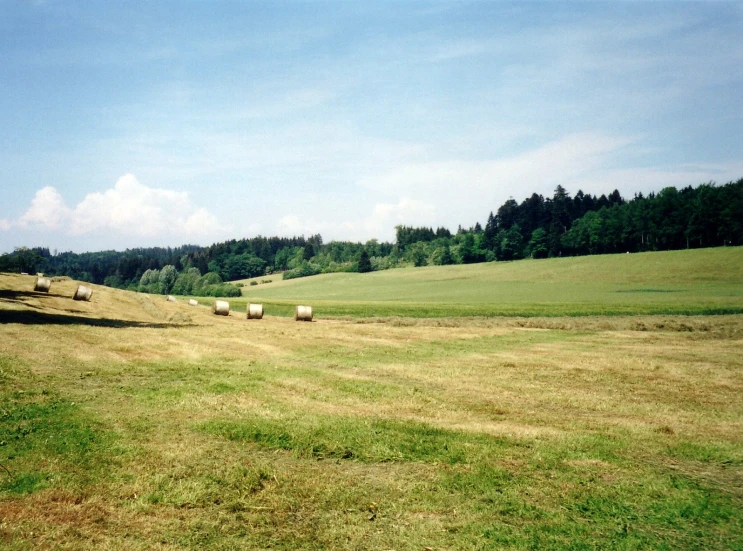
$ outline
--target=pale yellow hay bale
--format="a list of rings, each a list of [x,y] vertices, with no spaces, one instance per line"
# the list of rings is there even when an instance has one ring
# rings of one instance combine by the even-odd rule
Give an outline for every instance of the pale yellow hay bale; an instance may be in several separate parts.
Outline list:
[[[313,316],[312,307],[308,306],[298,305],[295,310],[295,321],[312,321]]]
[[[34,291],[41,292],[49,292],[51,284],[51,279],[42,277],[37,277],[34,288]]]
[[[189,299],[188,304],[191,306],[198,306],[198,301],[194,299]]]
[[[167,296],[167,301],[170,302],[176,302],[176,298],[174,296],[170,295]]]
[[[91,297],[92,293],[92,289],[88,287],[82,285],[78,285],[77,289],[73,297],[74,300],[83,301],[89,301]]]
[[[230,307],[228,301],[216,300],[212,306],[212,312],[217,315],[229,316]]]
[[[262,319],[264,313],[264,309],[262,304],[249,304],[247,310],[247,319]]]

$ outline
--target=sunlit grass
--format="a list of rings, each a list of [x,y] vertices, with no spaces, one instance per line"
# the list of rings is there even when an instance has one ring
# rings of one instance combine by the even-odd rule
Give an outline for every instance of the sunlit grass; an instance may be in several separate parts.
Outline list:
[[[295,304],[311,303],[319,315],[364,317],[371,316],[439,317],[462,316],[568,316],[603,315],[711,315],[743,313],[743,247],[712,249],[522,261],[458,266],[395,269],[367,274],[340,273],[243,287],[243,298],[230,300],[236,310],[244,311],[246,302],[262,302],[270,315],[291,316]]]
[[[0,276],[0,484],[0,549],[250,549],[735,549],[743,547],[743,316],[561,316],[490,318],[339,315],[332,320],[316,305],[316,323],[298,323],[270,312],[263,320],[245,320],[244,312],[225,317],[213,316],[208,308],[95,286],[92,303],[75,304],[64,281],[46,297],[28,291],[32,278]],[[642,287],[636,305],[666,287],[653,280]],[[694,296],[665,292],[683,307]],[[290,298],[275,301],[290,309]]]

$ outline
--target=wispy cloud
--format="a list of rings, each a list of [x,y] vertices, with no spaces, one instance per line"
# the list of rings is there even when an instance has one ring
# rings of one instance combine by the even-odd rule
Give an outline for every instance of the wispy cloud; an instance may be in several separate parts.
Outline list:
[[[629,138],[587,133],[568,136],[515,156],[480,161],[458,160],[422,162],[404,164],[386,172],[366,177],[359,181],[359,185],[376,191],[402,196],[435,198],[436,203],[457,211],[461,214],[474,212],[482,209],[482,204],[493,205],[519,190],[549,194],[557,184],[565,185],[610,163],[616,153],[633,141]]]
[[[431,57],[431,61],[435,62],[456,60],[462,58],[480,55],[487,51],[491,42],[483,40],[463,40],[447,42],[436,47]]]
[[[301,216],[294,214],[289,214],[281,218],[273,229],[278,235],[290,236],[303,234],[308,235],[320,233],[324,238],[357,241],[366,241],[373,238],[390,240],[394,238],[394,228],[398,225],[414,225],[435,226],[437,222],[437,209],[434,204],[408,197],[401,197],[396,203],[379,202],[356,219],[345,218],[337,220],[310,215]]]
[[[738,39],[743,10],[733,2],[693,3],[623,2],[571,5],[555,2],[444,2],[384,4],[348,3],[277,5],[236,2],[214,9],[174,10],[164,22],[161,7],[51,2],[39,9],[22,2],[3,5],[0,77],[0,119],[8,139],[0,152],[0,179],[9,187],[0,210],[0,249],[53,234],[61,247],[94,234],[111,234],[106,243],[153,243],[153,234],[168,234],[170,243],[212,239],[206,234],[233,237],[278,233],[322,233],[326,239],[392,238],[395,223],[455,226],[480,222],[510,196],[520,199],[534,192],[550,196],[558,183],[572,192],[606,193],[617,187],[623,194],[740,178],[743,42]],[[125,172],[135,173],[143,183],[127,180],[112,184]],[[29,205],[26,189],[39,190]],[[218,233],[226,225],[233,234]]]

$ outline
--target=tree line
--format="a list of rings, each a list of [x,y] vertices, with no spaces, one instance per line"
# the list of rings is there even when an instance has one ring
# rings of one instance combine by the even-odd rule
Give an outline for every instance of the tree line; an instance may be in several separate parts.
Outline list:
[[[710,183],[678,189],[672,187],[644,196],[640,193],[627,200],[616,190],[608,195],[595,196],[578,191],[573,197],[560,185],[550,198],[535,193],[520,202],[509,199],[488,216],[484,226],[478,223],[468,229],[459,228],[453,233],[446,229],[397,225],[395,243],[380,242],[375,239],[362,243],[339,241],[325,243],[319,234],[308,237],[256,237],[230,240],[205,247],[186,245],[175,248],[145,248],[77,254],[70,252],[53,254],[46,248],[18,248],[12,253],[0,255],[0,271],[64,275],[83,281],[145,292],[224,296],[238,296],[239,289],[223,282],[282,272],[285,279],[339,271],[367,272],[411,265],[421,266],[581,255],[666,250],[743,244],[743,179],[720,186]]]

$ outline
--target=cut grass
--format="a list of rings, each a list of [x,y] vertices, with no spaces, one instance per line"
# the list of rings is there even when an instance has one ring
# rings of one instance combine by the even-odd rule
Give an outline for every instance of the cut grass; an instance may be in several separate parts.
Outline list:
[[[206,423],[200,427],[205,432],[222,436],[233,441],[253,442],[264,448],[291,451],[301,458],[328,458],[355,459],[366,462],[408,461],[458,463],[476,459],[470,455],[473,449],[482,449],[484,442],[454,431],[448,431],[420,423],[348,418],[314,416],[309,423],[306,419],[276,420],[255,418],[251,420],[233,421],[214,421]],[[492,450],[494,442],[488,442],[488,448]]]
[[[0,546],[4,549],[476,549],[743,549],[743,316],[603,316],[508,318],[341,318],[301,324],[276,316],[249,322],[239,315],[219,317],[202,308],[95,287],[93,304],[80,306],[61,294],[39,297],[21,286],[29,279],[0,275],[0,310],[14,313],[13,322],[0,325],[0,430],[5,443],[0,450],[0,513]],[[684,293],[661,293],[670,301],[685,302]],[[615,295],[649,296],[656,291]]]
[[[17,362],[7,357],[0,357],[0,449],[0,463],[3,467],[0,482],[0,491],[20,495],[34,492],[49,486],[72,488],[80,488],[101,476],[108,469],[112,468],[120,452],[116,449],[112,435],[103,430],[99,423],[89,418],[74,403],[59,396],[58,391],[43,387],[30,370],[19,366]]]

